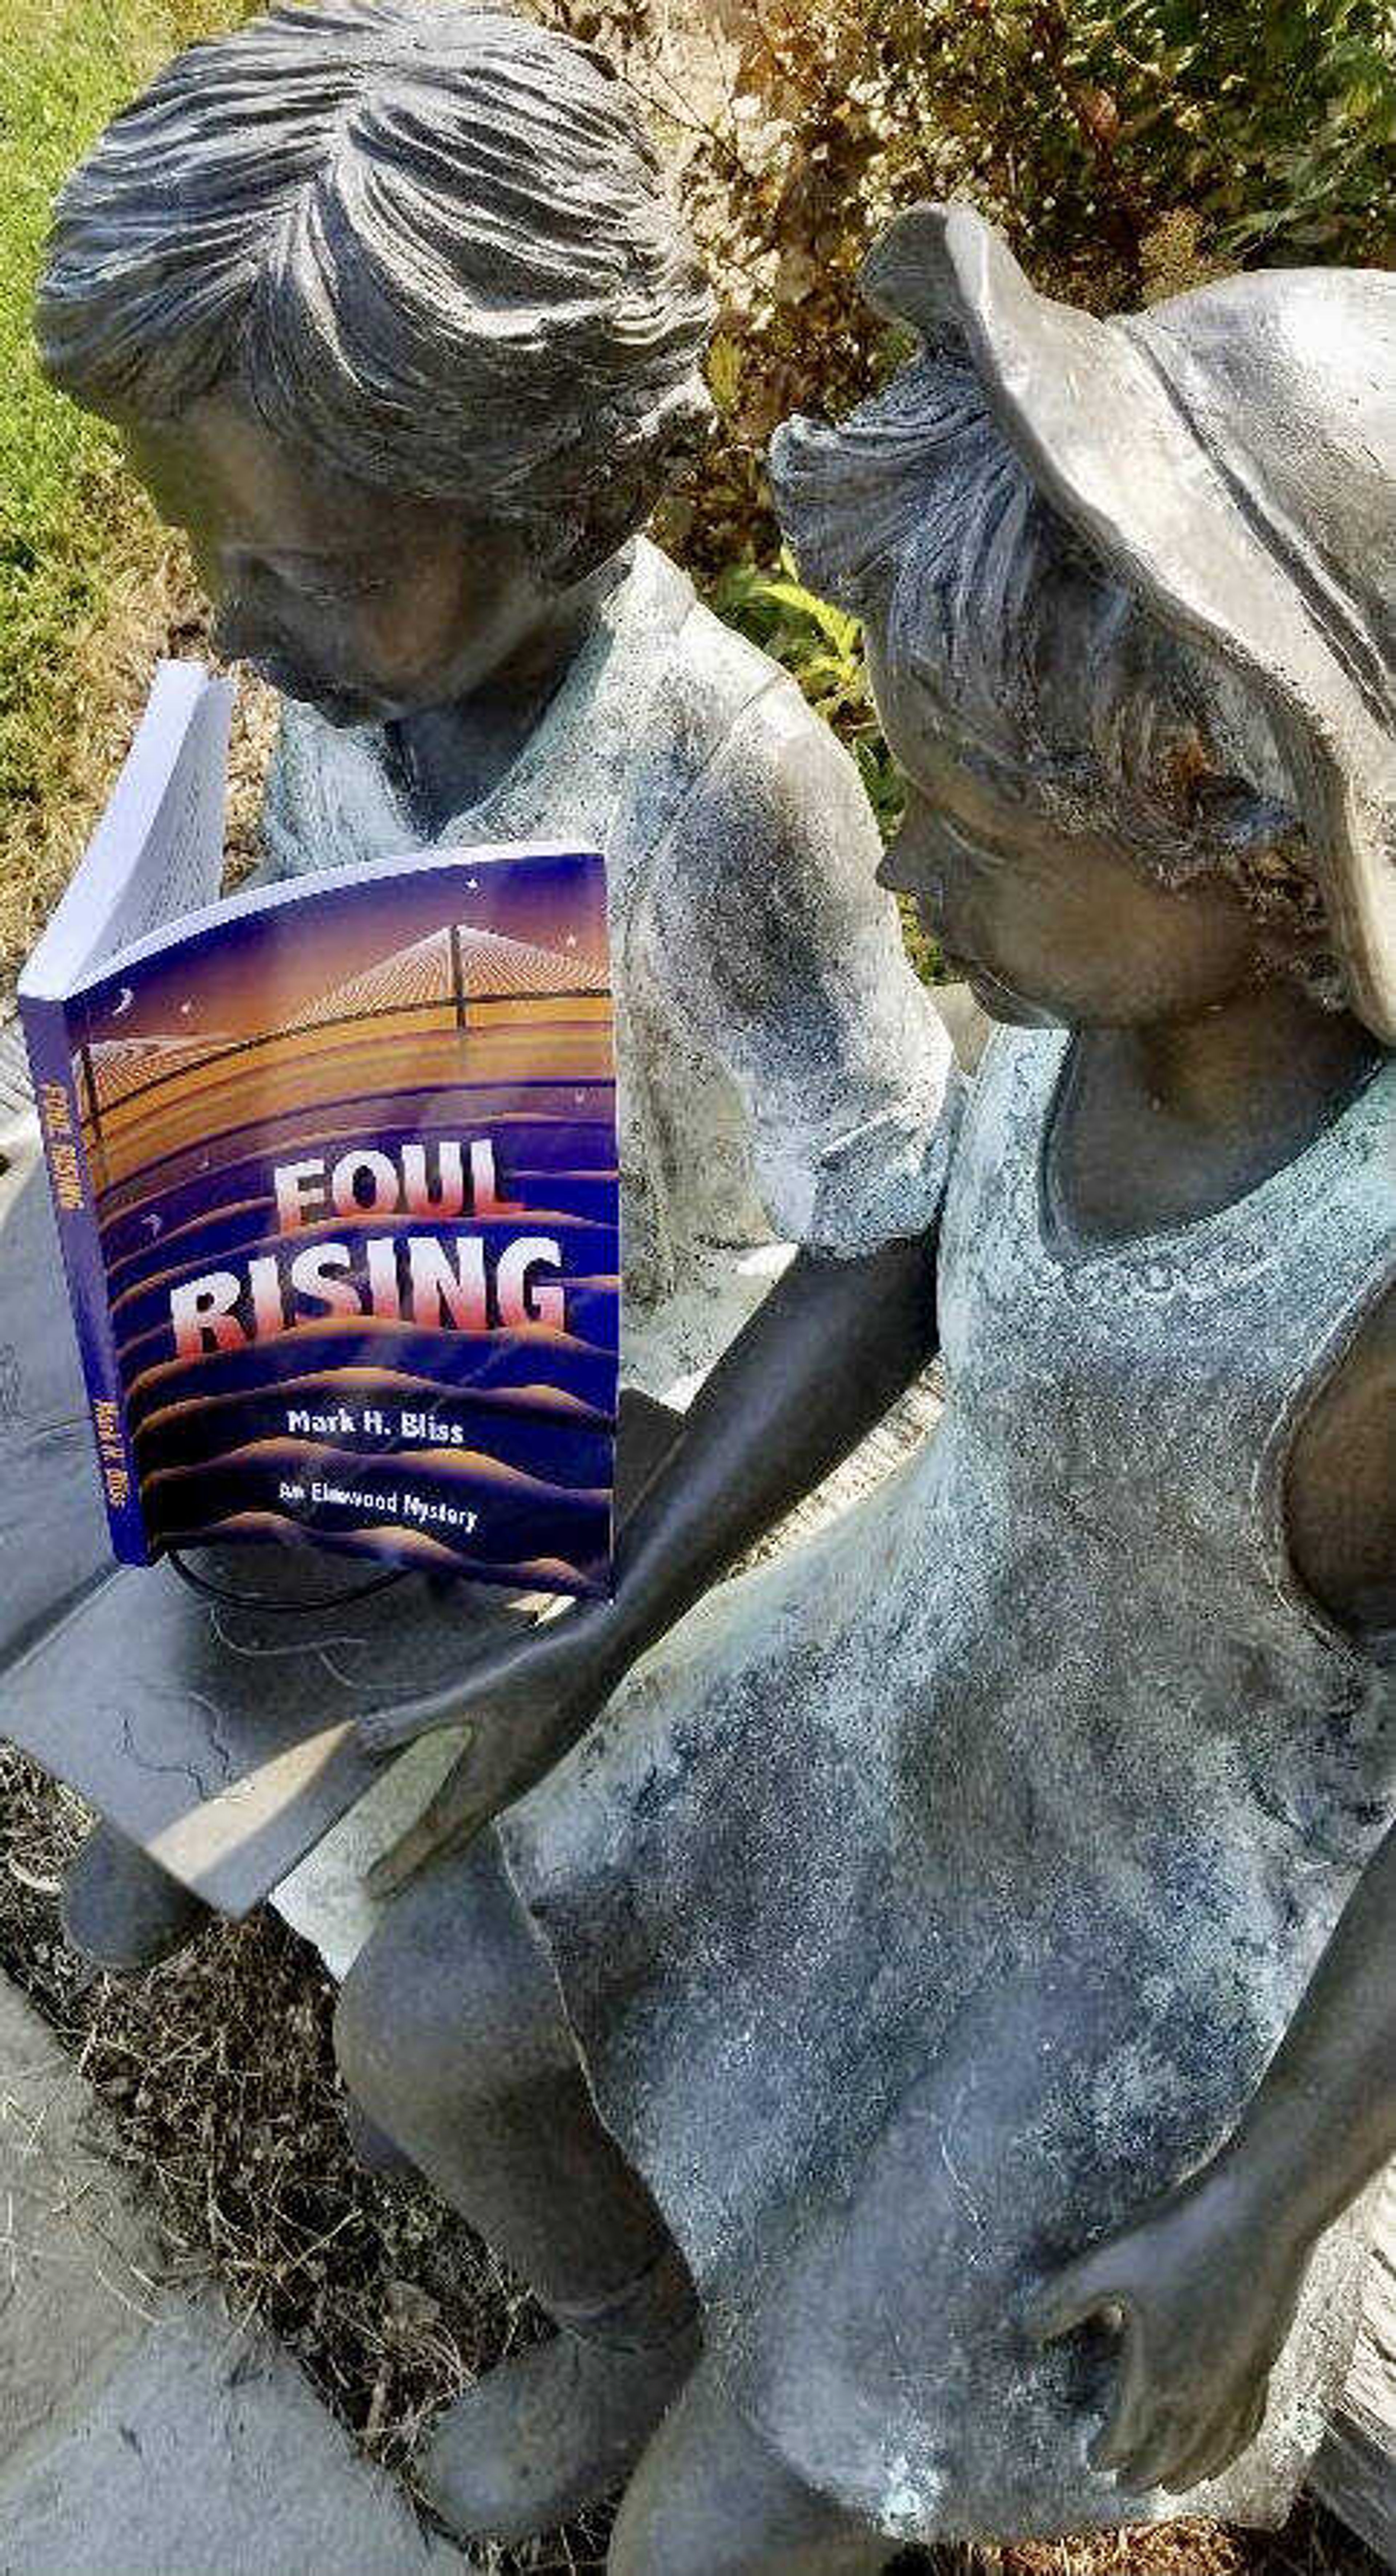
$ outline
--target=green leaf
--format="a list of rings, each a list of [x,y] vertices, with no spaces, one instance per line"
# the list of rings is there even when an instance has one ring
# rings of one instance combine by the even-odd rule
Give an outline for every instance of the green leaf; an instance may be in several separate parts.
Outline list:
[[[740,389],[743,367],[742,351],[737,343],[725,334],[719,334],[713,339],[708,358],[708,382],[714,400],[720,412],[727,416],[735,409]]]

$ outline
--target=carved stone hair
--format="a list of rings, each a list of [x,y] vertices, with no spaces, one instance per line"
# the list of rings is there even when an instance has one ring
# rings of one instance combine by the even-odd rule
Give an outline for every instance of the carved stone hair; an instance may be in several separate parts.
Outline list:
[[[951,338],[925,349],[839,428],[796,417],[775,434],[770,472],[777,509],[806,581],[871,624],[890,666],[908,675],[993,768],[1031,779],[1035,796],[1069,828],[1117,831],[1123,850],[1173,885],[1206,874],[1225,874],[1279,935],[1286,962],[1324,999],[1338,992],[1334,961],[1316,948],[1324,917],[1274,733],[1262,708],[1216,660],[1172,635],[1107,574],[1037,490],[997,425],[964,348]]]
[[[37,314],[42,360],[52,379],[92,410],[168,420],[215,387],[236,390],[271,432],[364,482],[421,497],[479,500],[482,515],[520,527],[540,568],[560,582],[581,577],[642,525],[677,463],[703,440],[711,414],[699,367],[712,301],[697,255],[668,199],[656,152],[625,91],[600,54],[510,13],[434,0],[323,0],[283,6],[177,58],[103,136],[60,197]]]

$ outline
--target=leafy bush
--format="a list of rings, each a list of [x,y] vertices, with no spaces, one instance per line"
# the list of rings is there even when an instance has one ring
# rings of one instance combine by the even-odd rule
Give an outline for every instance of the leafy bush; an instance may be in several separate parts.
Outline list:
[[[726,51],[690,35],[680,53],[651,0],[544,0],[545,15],[617,53],[640,98],[680,147],[682,195],[723,300],[709,376],[721,419],[717,441],[659,525],[726,615],[799,672],[811,696],[852,744],[885,821],[896,814],[895,782],[869,706],[848,668],[857,639],[774,570],[779,542],[764,478],[764,450],[775,424],[797,410],[837,416],[884,378],[901,350],[861,301],[856,280],[864,252],[897,208],[926,197],[969,199],[1001,227],[1038,285],[1099,312],[1158,299],[1242,264],[1311,262],[1396,265],[1396,17],[1387,0],[819,0],[708,0],[697,16],[726,30]]]
[[[1099,312],[1152,300],[1242,264],[1306,262],[1396,265],[1396,17],[1387,0],[821,0],[716,0],[699,14],[731,29],[728,54],[704,106],[679,79],[650,0],[622,0],[610,10],[547,0],[548,14],[616,48],[639,95],[674,128],[683,149],[682,193],[724,302],[711,374],[723,435],[689,493],[688,554],[712,575],[733,559],[775,552],[760,465],[772,427],[795,409],[839,412],[873,386],[897,353],[887,332],[861,303],[856,280],[864,252],[897,208],[926,197],[965,197],[1000,225],[1038,285]]]
[[[749,636],[776,659],[797,672],[808,699],[851,747],[870,800],[886,829],[896,828],[903,801],[901,785],[878,726],[862,652],[860,622],[800,585],[789,553],[782,552],[778,571],[770,572],[748,562],[730,567],[710,586],[709,599],[717,613]]]

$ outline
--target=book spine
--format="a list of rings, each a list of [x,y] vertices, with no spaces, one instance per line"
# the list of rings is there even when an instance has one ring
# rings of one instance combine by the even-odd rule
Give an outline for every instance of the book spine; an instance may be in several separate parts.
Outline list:
[[[121,1562],[143,1565],[152,1561],[132,1447],[128,1434],[96,1204],[73,1073],[72,1041],[65,1005],[21,996],[20,1006],[74,1322],[89,1399],[100,1474],[114,1553]]]

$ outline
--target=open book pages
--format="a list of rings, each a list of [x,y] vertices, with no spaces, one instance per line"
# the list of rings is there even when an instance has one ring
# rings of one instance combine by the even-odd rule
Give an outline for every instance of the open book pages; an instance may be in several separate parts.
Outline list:
[[[21,979],[21,998],[60,999],[126,948],[213,903],[219,892],[223,855],[226,754],[234,688],[193,663],[163,662],[158,670],[133,746],[88,849]]]

